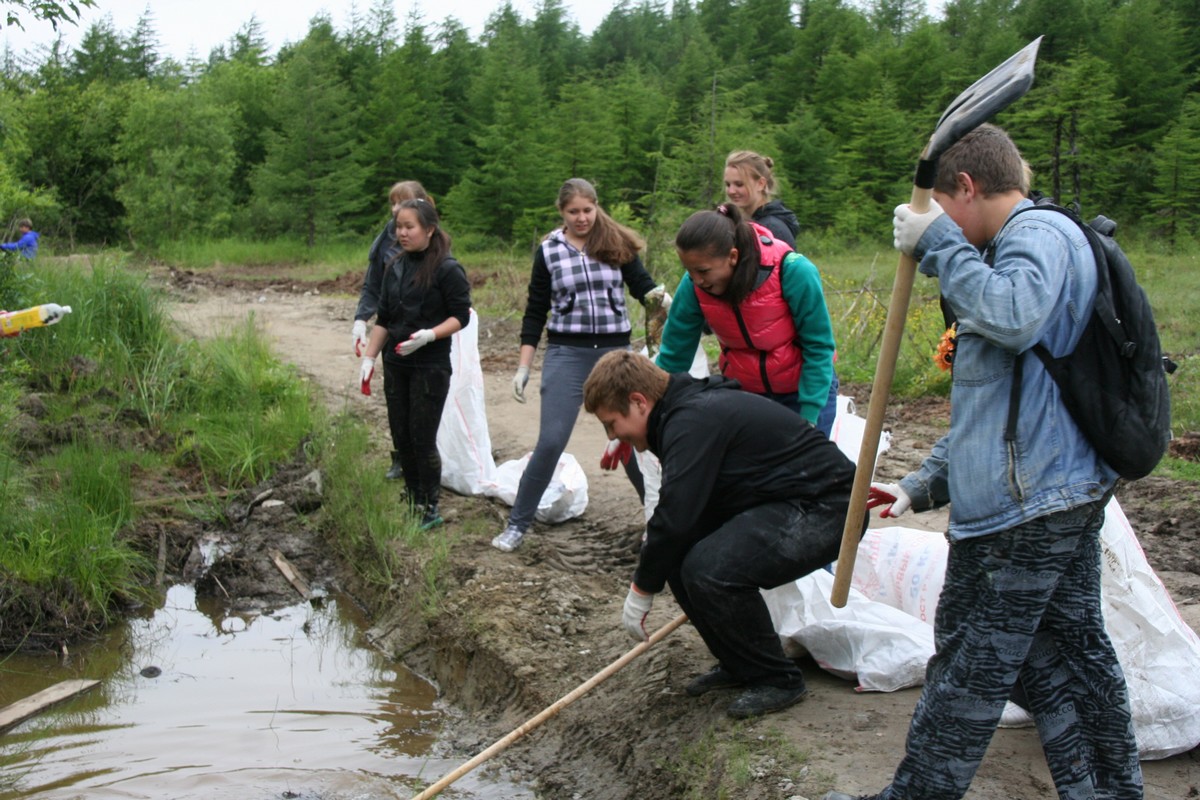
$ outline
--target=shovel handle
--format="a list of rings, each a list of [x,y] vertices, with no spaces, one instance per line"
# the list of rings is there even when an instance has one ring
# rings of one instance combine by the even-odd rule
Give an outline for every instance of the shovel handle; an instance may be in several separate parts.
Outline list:
[[[894,377],[917,266],[912,256],[901,254],[895,277],[869,402],[864,430],[830,599],[833,607],[842,608],[847,602],[858,545],[862,535],[871,480],[873,476],[888,398]],[[930,208],[931,189],[914,186],[910,203],[915,212],[923,213]]]

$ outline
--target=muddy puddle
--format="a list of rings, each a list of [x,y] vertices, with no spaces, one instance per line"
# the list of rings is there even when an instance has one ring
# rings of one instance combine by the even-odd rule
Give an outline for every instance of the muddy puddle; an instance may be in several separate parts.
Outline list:
[[[409,797],[462,762],[433,757],[446,713],[436,702],[436,687],[364,644],[365,623],[352,601],[336,594],[264,614],[232,614],[220,602],[197,597],[192,585],[178,585],[168,590],[162,606],[130,621],[103,640],[59,657],[10,656],[0,663],[0,708],[64,679],[97,678],[100,686],[0,734],[0,800],[85,798],[92,800],[140,798],[213,799],[304,798],[327,800]],[[533,798],[532,792],[499,776],[471,774],[457,782],[446,797],[506,800]]]

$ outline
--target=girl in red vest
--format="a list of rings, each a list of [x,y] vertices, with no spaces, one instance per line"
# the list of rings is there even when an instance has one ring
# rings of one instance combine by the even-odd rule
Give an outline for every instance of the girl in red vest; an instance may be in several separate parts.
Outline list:
[[[818,270],[812,262],[754,222],[744,220],[736,205],[723,204],[715,210],[694,213],[679,229],[674,243],[686,272],[672,301],[656,363],[669,372],[687,372],[706,322],[721,344],[720,368],[723,375],[737,379],[744,390],[763,395],[790,408],[829,435],[836,411],[837,386],[833,366],[835,341]]]

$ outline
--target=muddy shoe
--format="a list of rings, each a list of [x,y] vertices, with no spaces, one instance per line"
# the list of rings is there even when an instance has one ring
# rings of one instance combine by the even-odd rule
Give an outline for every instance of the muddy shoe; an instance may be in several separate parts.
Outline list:
[[[746,690],[728,707],[727,714],[736,719],[746,719],[785,709],[805,699],[808,693],[804,686],[790,689],[763,685],[759,685]]]
[[[426,530],[444,524],[444,520],[440,514],[437,502],[424,507],[422,518],[420,525],[420,530]]]
[[[400,458],[398,452],[392,450],[391,459],[391,465],[385,476],[388,480],[397,480],[403,478],[403,473]]]
[[[742,686],[741,682],[721,666],[717,665],[708,672],[693,679],[685,688],[686,695],[697,697],[711,691]]]
[[[519,546],[525,533],[513,525],[509,525],[503,532],[495,537],[491,543],[493,547],[504,552],[511,552]]]

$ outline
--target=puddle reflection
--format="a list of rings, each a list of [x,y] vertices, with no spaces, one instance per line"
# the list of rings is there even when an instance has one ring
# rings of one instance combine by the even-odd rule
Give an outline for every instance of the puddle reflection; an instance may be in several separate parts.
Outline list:
[[[0,738],[0,799],[206,798],[302,797],[325,798],[411,797],[418,782],[432,782],[461,762],[425,757],[438,735],[442,715],[434,707],[436,692],[432,685],[362,644],[362,624],[352,603],[331,595],[320,607],[304,603],[266,615],[228,613],[220,604],[203,599],[198,603],[191,585],[170,588],[163,606],[145,619],[132,619],[122,632],[77,654],[66,667],[58,659],[13,657],[0,664],[0,707],[62,680],[81,677],[102,679],[99,687],[18,726]],[[455,785],[464,798],[532,798],[532,792],[509,783],[489,784],[467,777]]]

